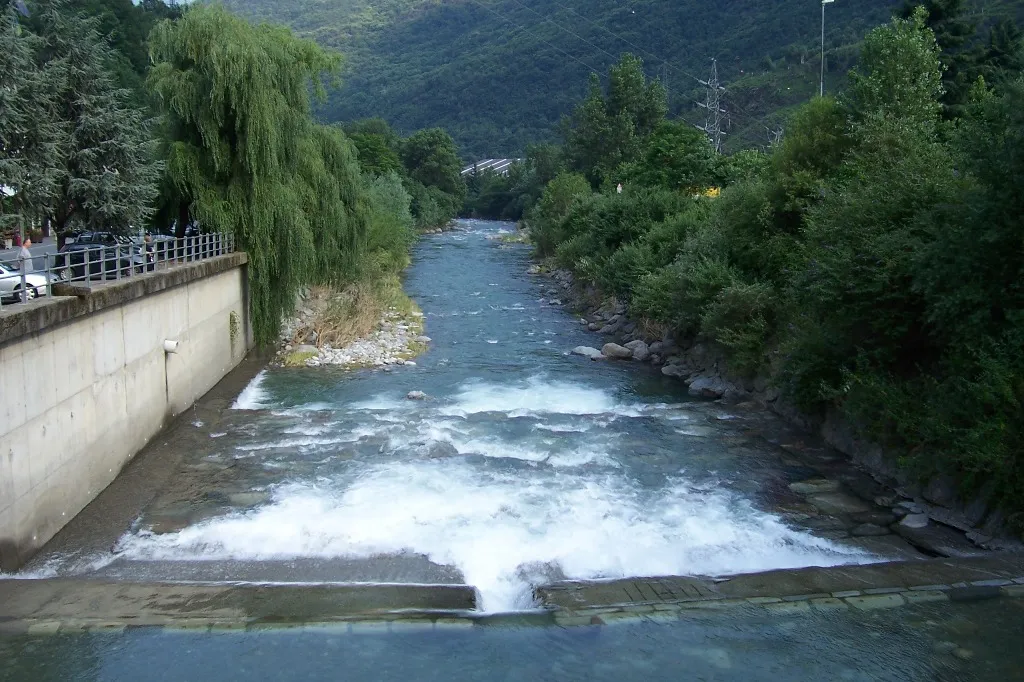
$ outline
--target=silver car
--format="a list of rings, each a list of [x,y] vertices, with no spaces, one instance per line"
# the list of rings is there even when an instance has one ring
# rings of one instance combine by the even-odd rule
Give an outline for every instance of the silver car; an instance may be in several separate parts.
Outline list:
[[[0,299],[7,301],[21,301],[22,282],[21,273],[16,269],[4,263],[0,263]],[[39,273],[29,273],[25,275],[26,286],[26,295],[29,300],[47,294],[47,278]]]

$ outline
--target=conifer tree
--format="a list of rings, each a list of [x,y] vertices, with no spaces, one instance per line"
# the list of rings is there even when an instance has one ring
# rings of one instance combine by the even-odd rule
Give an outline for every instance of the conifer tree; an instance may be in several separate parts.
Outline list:
[[[18,15],[13,6],[7,6],[0,17],[0,184],[13,194],[8,204],[14,210],[1,217],[0,229],[12,229],[23,224],[22,217],[27,212],[36,212],[53,198],[64,173],[60,161],[64,154],[66,142],[65,124],[57,118],[55,93],[61,89],[63,72],[56,63],[36,64],[35,58],[42,46],[42,40],[22,27]]]

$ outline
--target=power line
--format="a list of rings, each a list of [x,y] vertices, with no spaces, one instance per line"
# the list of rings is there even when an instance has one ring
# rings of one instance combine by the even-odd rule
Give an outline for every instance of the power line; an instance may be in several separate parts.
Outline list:
[[[582,60],[554,45],[536,34],[527,28],[506,17],[492,8],[483,3],[478,0],[470,0],[470,1],[495,15],[519,29],[531,34],[545,44],[583,66],[600,77],[603,75],[600,71]]]
[[[703,126],[695,126],[706,131],[711,123],[709,135],[718,150],[721,151],[721,137],[726,134],[722,129],[722,122],[731,125],[731,119],[721,107],[720,93],[726,90],[719,83],[715,89],[717,99],[713,104],[707,100],[703,103],[686,93],[679,91],[674,91],[680,96],[698,106],[706,109],[710,115]],[[526,25],[518,23],[480,0],[470,1],[518,29],[531,35],[544,44],[583,66],[600,78],[604,78],[604,74],[592,65],[553,44]],[[670,66],[668,60],[664,60],[648,50],[639,46],[592,20],[580,14],[570,7],[556,2],[555,4],[655,60],[662,62],[664,73],[670,68],[706,87],[708,82],[676,66]],[[602,53],[615,60],[619,57],[518,0],[512,0],[519,6]],[[744,118],[764,126],[764,120],[739,107]],[[672,92],[665,81],[662,81],[668,95]],[[715,67],[715,79],[717,84],[717,67]],[[714,121],[710,120],[714,110]]]
[[[608,56],[614,60],[618,60],[622,55],[616,55],[600,46],[574,32],[550,18],[545,16],[536,10],[526,5],[518,0],[512,0],[516,4],[539,17],[544,21],[550,23],[559,29],[568,33],[583,42]],[[678,93],[682,96],[700,106],[700,102],[682,93]],[[667,78],[662,81],[667,93],[670,92],[667,83]],[[667,61],[661,60],[666,68],[668,65]],[[632,44],[627,42],[630,46]]]

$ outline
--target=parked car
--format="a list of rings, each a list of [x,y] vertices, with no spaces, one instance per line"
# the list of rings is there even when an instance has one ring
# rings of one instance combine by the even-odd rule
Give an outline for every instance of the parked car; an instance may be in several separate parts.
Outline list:
[[[21,273],[16,269],[0,262],[0,299],[17,301],[21,300],[22,284]],[[45,276],[37,273],[27,273],[25,277],[26,291],[26,297],[30,300],[46,294],[48,284]]]
[[[134,273],[142,273],[153,261],[153,255],[134,243],[127,237],[108,232],[85,232],[78,235],[73,243],[66,243],[54,258],[54,266],[62,279],[110,278],[124,277]]]

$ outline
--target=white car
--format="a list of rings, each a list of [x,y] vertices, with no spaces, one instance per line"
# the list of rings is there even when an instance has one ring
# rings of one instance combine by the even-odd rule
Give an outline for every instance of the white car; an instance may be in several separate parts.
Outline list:
[[[7,301],[20,301],[22,282],[21,273],[16,269],[4,263],[0,263],[0,299]],[[27,288],[26,294],[29,300],[47,294],[47,281],[45,276],[37,273],[27,273],[25,277]]]

